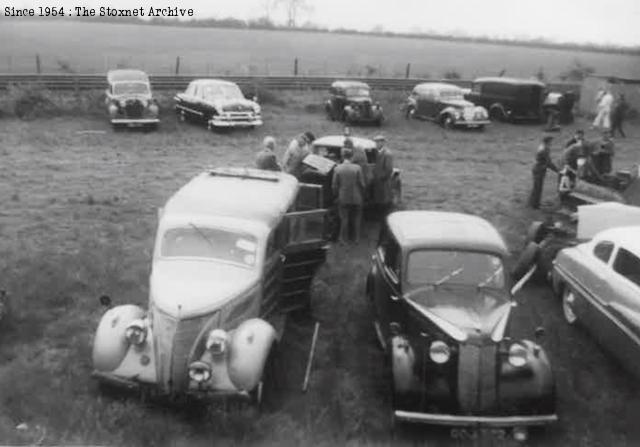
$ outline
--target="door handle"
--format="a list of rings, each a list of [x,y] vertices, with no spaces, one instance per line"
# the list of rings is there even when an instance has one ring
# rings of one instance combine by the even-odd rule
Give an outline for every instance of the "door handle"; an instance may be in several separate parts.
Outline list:
[[[393,301],[398,301],[399,299],[399,297],[395,295],[390,295],[390,299]]]

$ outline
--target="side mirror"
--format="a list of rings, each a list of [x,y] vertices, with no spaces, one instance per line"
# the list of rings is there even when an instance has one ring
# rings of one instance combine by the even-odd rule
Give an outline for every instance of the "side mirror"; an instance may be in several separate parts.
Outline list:
[[[112,302],[111,298],[107,295],[102,295],[99,297],[99,301],[102,306],[106,308],[108,308],[112,307]]]

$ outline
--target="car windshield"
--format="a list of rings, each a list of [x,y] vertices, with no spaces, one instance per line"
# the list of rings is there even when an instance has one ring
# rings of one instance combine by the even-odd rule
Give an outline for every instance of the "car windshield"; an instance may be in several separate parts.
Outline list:
[[[464,99],[463,94],[461,90],[453,89],[449,89],[451,90],[441,90],[439,94],[440,98],[443,100],[460,100]]]
[[[119,82],[113,85],[113,91],[114,95],[134,94],[135,95],[144,95],[149,94],[150,90],[148,84],[141,82]]]
[[[348,87],[350,88],[346,88],[346,96],[351,97],[368,97],[370,93],[369,94],[369,89],[364,87]]]
[[[223,99],[243,99],[244,97],[240,88],[236,85],[207,85],[203,87],[203,95],[204,99],[208,100]]]
[[[409,253],[408,264],[406,271],[406,280],[409,286],[408,292],[426,285],[458,284],[482,287],[503,288],[505,284],[504,266],[500,258],[494,255],[479,252],[446,250],[416,250]]]
[[[249,267],[253,267],[256,263],[257,241],[254,236],[246,233],[226,230],[217,228],[202,227],[191,224],[187,227],[173,228],[166,231],[162,239],[160,255],[164,257],[197,258],[210,258],[234,263]]]

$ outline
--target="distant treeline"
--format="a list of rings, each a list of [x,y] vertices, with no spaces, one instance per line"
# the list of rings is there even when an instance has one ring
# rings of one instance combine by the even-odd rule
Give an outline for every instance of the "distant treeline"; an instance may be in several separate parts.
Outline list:
[[[161,18],[155,17],[149,20],[144,20],[137,17],[73,17],[64,18],[81,21],[101,22],[125,24],[172,26],[183,27],[246,29],[287,31],[292,32],[314,32],[383,37],[397,37],[462,42],[529,47],[568,50],[635,55],[640,55],[640,46],[603,45],[594,43],[563,43],[550,41],[542,37],[531,39],[509,39],[484,36],[465,36],[445,34],[433,32],[408,32],[402,33],[376,30],[368,31],[361,31],[345,28],[329,29],[310,22],[298,27],[287,27],[276,24],[266,17],[250,20],[243,20],[231,17],[218,19],[214,18],[201,19],[181,20],[174,18]],[[61,17],[33,17],[39,19],[61,20]],[[0,20],[5,19],[4,15],[0,15]]]

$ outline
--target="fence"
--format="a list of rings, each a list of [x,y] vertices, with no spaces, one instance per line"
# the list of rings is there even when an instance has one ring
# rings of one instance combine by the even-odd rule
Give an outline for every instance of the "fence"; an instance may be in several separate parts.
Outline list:
[[[52,90],[87,90],[104,89],[106,85],[106,75],[57,74],[53,75],[23,74],[0,74],[0,90],[6,89],[9,84],[35,83]],[[216,76],[216,78],[229,80],[237,83],[242,87],[258,87],[276,90],[297,89],[325,90],[337,77],[321,76]],[[433,79],[403,78],[380,78],[372,77],[356,79],[366,82],[374,89],[408,91],[419,82],[434,81]],[[153,88],[159,90],[183,90],[191,80],[201,77],[208,77],[204,75],[172,75],[153,75],[149,77]],[[580,84],[564,83],[551,83],[550,88],[557,91],[580,90]],[[445,80],[449,82],[467,88],[471,85],[471,80]],[[349,77],[339,77],[345,79]]]

